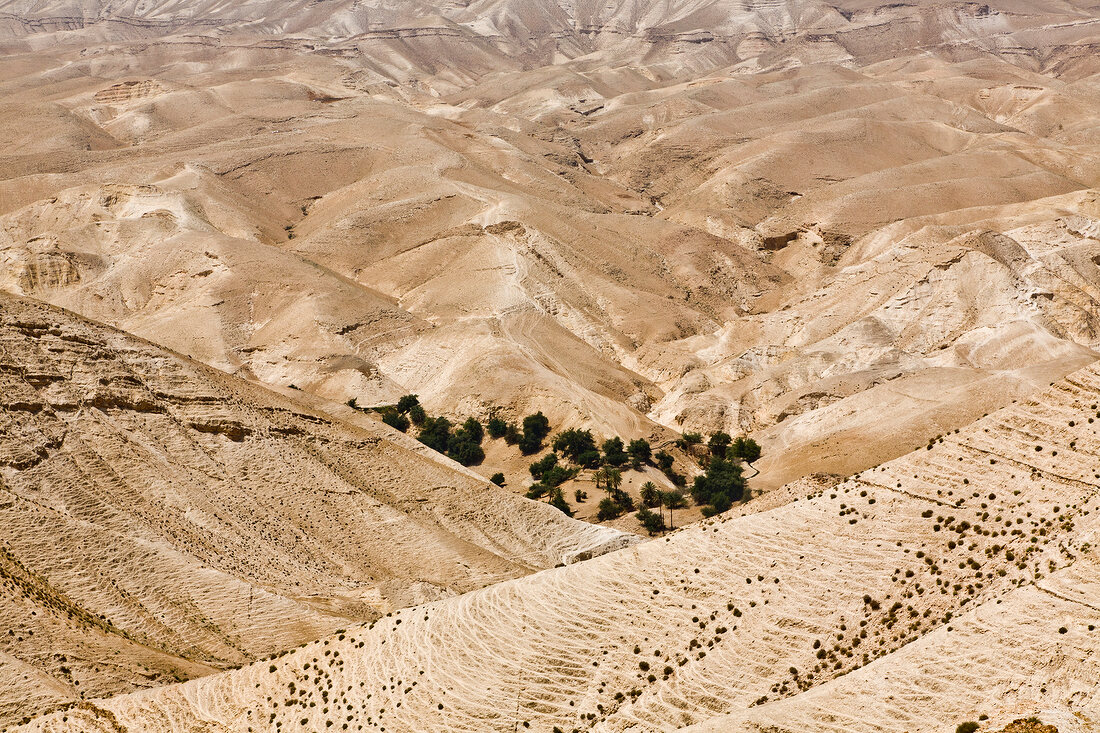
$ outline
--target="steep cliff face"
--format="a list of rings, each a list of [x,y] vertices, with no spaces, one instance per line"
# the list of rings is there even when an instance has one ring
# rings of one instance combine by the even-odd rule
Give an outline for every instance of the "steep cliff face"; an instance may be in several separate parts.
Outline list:
[[[0,576],[0,617],[10,633],[0,636],[0,714],[7,723],[53,702],[98,696],[200,674],[288,648],[355,620],[372,619],[395,608],[459,593],[560,563],[575,552],[592,552],[621,541],[617,532],[570,520],[555,509],[503,493],[441,457],[433,459],[382,426],[341,424],[300,400],[280,397],[144,342],[44,305],[0,295]]]

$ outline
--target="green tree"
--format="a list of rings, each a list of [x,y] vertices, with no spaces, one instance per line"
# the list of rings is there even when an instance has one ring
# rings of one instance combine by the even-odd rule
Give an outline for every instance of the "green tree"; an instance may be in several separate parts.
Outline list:
[[[403,413],[392,410],[383,413],[382,419],[384,423],[402,432],[406,432],[411,424],[409,420]]]
[[[731,501],[739,501],[743,498],[746,486],[741,467],[734,462],[721,459],[712,460],[705,474],[696,477],[692,489],[692,496],[697,504],[711,504],[715,496],[723,494]]]
[[[521,441],[522,435],[515,423],[508,423],[506,429],[504,436],[505,443],[509,445],[515,445]]]
[[[523,434],[526,436],[531,436],[539,441],[545,439],[550,431],[549,420],[540,411],[532,415],[525,417],[523,421]]]
[[[504,437],[508,428],[508,424],[502,419],[498,417],[491,417],[487,424],[487,431],[490,437],[494,439],[498,439]]]
[[[550,492],[549,504],[560,510],[568,516],[573,516],[573,513],[565,499],[560,488],[553,488]]]
[[[678,442],[683,449],[691,446],[701,444],[703,436],[699,433],[686,432],[682,434],[681,438]]]
[[[622,482],[622,472],[616,468],[604,468],[604,488],[610,493],[618,490]]]
[[[629,459],[624,449],[624,445],[622,439],[618,437],[614,437],[604,441],[602,448],[604,455],[604,462],[611,466],[617,467],[626,463]]]
[[[495,484],[502,487],[505,485],[505,475],[501,472],[497,472],[490,477],[490,481]]]
[[[644,482],[640,489],[640,499],[644,506],[651,508],[659,506],[661,502],[660,497],[660,493],[656,484],[651,481]]]
[[[415,406],[419,405],[418,395],[413,394],[410,394],[400,397],[396,406],[397,411],[401,413],[407,413]]]
[[[673,510],[687,507],[684,495],[679,491],[673,490],[661,492],[661,502],[663,506],[669,510],[669,527],[674,529],[673,514]]]
[[[483,441],[484,435],[484,430],[482,424],[475,418],[471,417],[466,419],[461,428],[469,440],[480,445]]]
[[[541,482],[551,487],[556,487],[575,476],[579,469],[569,469],[560,465],[555,465],[544,472]]]
[[[751,438],[738,437],[734,442],[732,446],[732,454],[736,458],[750,464],[759,459],[761,455],[761,447]]]
[[[448,444],[447,456],[465,466],[470,466],[479,465],[484,459],[484,452],[481,446],[469,439],[465,435],[460,433],[452,436]]]
[[[672,455],[664,451],[659,451],[654,456],[658,469],[667,474],[672,471],[673,467],[674,459]]]
[[[633,468],[637,470],[644,464],[649,462],[652,453],[650,443],[644,439],[636,439],[630,441],[627,447],[627,452],[630,457]]]
[[[712,434],[708,442],[708,447],[712,456],[722,459],[726,457],[727,450],[731,444],[732,440],[731,436],[727,433],[719,431]]]
[[[545,472],[557,465],[558,457],[556,454],[551,452],[539,460],[530,464],[529,471],[533,478],[537,480],[542,478]]]
[[[643,506],[635,515],[650,536],[665,530],[663,518],[660,514],[652,512],[648,507]]]
[[[582,453],[576,457],[575,462],[582,467],[589,469],[594,469],[599,467],[602,461],[600,453],[598,449],[593,450]]]
[[[411,406],[408,414],[411,421],[414,425],[421,426],[427,419],[427,415],[423,407],[418,404]]]
[[[732,503],[730,499],[725,493],[720,492],[711,497],[711,504],[701,506],[701,512],[704,517],[710,517],[727,511],[732,507]]]
[[[609,497],[603,499],[599,502],[597,514],[597,521],[604,522],[619,517],[623,513],[618,503]]]
[[[542,440],[528,433],[524,433],[519,439],[518,445],[522,454],[527,455],[532,455],[539,452],[543,446]]]
[[[581,463],[577,459],[582,455],[596,450],[595,441],[590,431],[586,430],[571,429],[559,433],[555,438],[552,444],[554,450],[560,452],[565,456],[571,459],[576,463]]]
[[[445,417],[427,418],[420,428],[418,436],[420,442],[438,452],[443,453],[447,452],[450,435],[451,423]]]

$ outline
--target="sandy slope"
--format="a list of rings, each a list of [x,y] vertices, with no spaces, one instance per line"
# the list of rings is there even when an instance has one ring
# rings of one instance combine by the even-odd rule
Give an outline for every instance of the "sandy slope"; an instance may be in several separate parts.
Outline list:
[[[59,702],[116,692],[202,674],[290,647],[356,620],[375,618],[391,609],[459,593],[544,568],[619,541],[617,532],[567,519],[559,511],[499,491],[444,459],[411,448],[382,429],[336,422],[300,397],[281,397],[131,337],[52,308],[6,295],[0,296],[0,510],[2,520],[0,616],[8,633],[0,637],[0,717],[7,723]]]
[[[1078,371],[1031,400],[1006,408],[923,449],[776,509],[703,523],[623,551],[405,611],[306,646],[278,660],[168,688],[96,702],[94,708],[35,721],[29,730],[110,729],[106,721],[145,730],[325,728],[329,722],[355,730],[552,730],[669,730],[694,724],[705,730],[938,731],[985,713],[995,725],[1033,712],[1069,731],[1095,730],[1100,720],[1095,684],[1100,638],[1096,548],[1100,495],[1096,467],[1100,369]]]
[[[0,285],[108,322],[241,376],[283,388],[291,384],[335,402],[379,403],[416,391],[432,410],[458,416],[545,411],[556,425],[587,424],[604,434],[642,435],[664,427],[753,433],[767,448],[758,487],[770,488],[815,470],[845,474],[902,453],[1093,360],[1098,340],[1096,78],[1063,65],[1090,42],[1091,24],[1081,21],[1019,40],[1034,53],[1057,41],[1042,63],[986,54],[963,58],[905,51],[889,61],[852,60],[790,68],[779,60],[756,73],[713,65],[668,79],[647,66],[621,68],[598,58],[489,73],[470,68],[463,83],[432,92],[436,72],[416,71],[417,81],[397,83],[366,48],[349,57],[317,54],[291,43],[175,37],[104,47],[93,57],[68,45],[30,53],[12,48],[2,93],[16,103],[0,122],[16,145],[5,153],[0,184]]]

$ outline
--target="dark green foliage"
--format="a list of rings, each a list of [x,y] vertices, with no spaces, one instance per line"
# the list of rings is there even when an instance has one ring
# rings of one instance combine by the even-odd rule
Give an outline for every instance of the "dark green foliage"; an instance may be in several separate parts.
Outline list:
[[[956,729],[956,733],[974,733],[979,729],[979,725],[977,722],[969,721],[958,725]]]
[[[732,442],[731,436],[724,432],[719,431],[712,434],[708,442],[708,447],[712,456],[722,459],[726,457],[727,451]]]
[[[651,447],[648,441],[644,439],[636,439],[629,442],[627,448],[627,452],[630,457],[632,464],[636,470],[643,464],[648,463],[651,457],[652,453]]]
[[[523,434],[526,436],[531,436],[540,441],[546,438],[550,431],[548,419],[540,411],[532,415],[525,417],[523,421]]]
[[[403,414],[394,410],[389,410],[383,413],[382,419],[384,423],[402,432],[406,432],[410,425],[409,419]]]
[[[597,520],[601,522],[617,518],[624,513],[619,504],[609,497],[600,500],[598,507]]]
[[[427,420],[427,415],[423,407],[418,404],[411,407],[408,414],[410,419],[413,424],[420,426]]]
[[[618,437],[614,437],[607,440],[603,443],[602,448],[604,455],[604,462],[609,465],[617,467],[626,463],[629,459],[624,449],[624,445],[622,439]]]
[[[671,491],[660,492],[661,502],[664,507],[669,509],[670,527],[674,527],[673,516],[673,510],[685,508],[687,504],[683,494],[677,490]]]
[[[487,431],[490,437],[494,439],[498,439],[504,437],[508,429],[508,425],[502,418],[494,417],[487,422]]]
[[[664,451],[659,451],[654,456],[658,468],[666,474],[672,471],[674,459],[672,455]]]
[[[452,459],[465,466],[479,465],[484,459],[485,455],[481,446],[471,440],[462,432],[458,432],[449,439],[447,454]]]
[[[678,442],[678,443],[683,450],[693,445],[701,444],[702,440],[702,435],[699,433],[684,432]]]
[[[484,430],[482,425],[476,418],[470,417],[462,425],[461,430],[467,439],[479,445],[483,442],[484,434]]]
[[[490,477],[490,481],[495,484],[499,486],[505,486],[505,475],[501,472],[497,472]]]
[[[346,401],[346,405],[354,409],[359,409],[355,396]]]
[[[704,517],[710,517],[727,511],[732,507],[732,502],[726,493],[720,492],[711,497],[711,504],[702,506],[701,512]]]
[[[441,453],[447,453],[451,425],[450,421],[443,417],[425,419],[420,429],[418,437],[421,443]]]
[[[634,511],[634,503],[632,497],[624,491],[617,489],[612,492],[612,498],[620,507],[625,512]]]
[[[601,463],[602,458],[598,450],[593,450],[581,454],[576,457],[575,462],[579,465],[585,468],[590,469],[598,468]]]
[[[549,504],[571,517],[573,513],[570,509],[564,497],[560,488],[555,488],[551,490]]]
[[[665,530],[665,526],[663,518],[660,514],[652,512],[649,508],[643,506],[635,515],[636,517],[649,534],[652,535]]]
[[[579,469],[568,469],[560,465],[556,465],[544,472],[541,482],[551,487],[556,487],[575,476]]]
[[[556,436],[552,445],[553,449],[560,452],[565,456],[571,459],[576,463],[581,463],[576,459],[580,456],[597,450],[595,441],[590,431],[572,429],[564,431]]]
[[[509,445],[516,445],[521,440],[522,435],[515,423],[508,423],[504,435],[505,442]]]
[[[526,493],[525,496],[530,499],[538,499],[545,495],[551,488],[541,483],[534,483]]]
[[[524,433],[519,439],[518,443],[521,453],[525,455],[531,455],[540,451],[543,446],[542,439],[526,433]]]
[[[660,505],[660,493],[656,485],[652,481],[647,481],[641,486],[640,493],[640,499],[644,506],[652,508]]]
[[[397,411],[401,413],[408,413],[414,406],[418,406],[419,404],[418,396],[414,394],[409,394],[401,397],[398,401],[396,407]]]
[[[705,474],[696,477],[692,489],[692,496],[697,504],[711,504],[716,496],[723,494],[731,501],[740,501],[744,495],[745,485],[741,467],[735,463],[722,459],[716,459],[711,461]]]
[[[587,492],[577,489],[575,492],[575,499],[577,503],[582,503],[586,501],[588,497]]]
[[[529,470],[533,478],[537,480],[542,478],[544,473],[557,465],[558,457],[556,453],[549,453],[538,461],[529,465]]]
[[[750,464],[759,459],[761,455],[761,447],[751,438],[738,437],[734,442],[732,446],[732,453],[734,457]]]

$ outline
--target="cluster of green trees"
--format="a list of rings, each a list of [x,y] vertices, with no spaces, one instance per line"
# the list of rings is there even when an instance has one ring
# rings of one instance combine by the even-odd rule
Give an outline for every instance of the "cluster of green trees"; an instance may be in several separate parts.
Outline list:
[[[642,506],[635,515],[650,535],[664,531],[666,527],[663,514],[663,509],[667,508],[669,512],[669,520],[668,529],[674,529],[673,510],[687,507],[687,501],[682,491],[678,489],[662,491],[652,482],[646,482],[641,486],[640,497]],[[657,508],[659,512],[653,513],[652,508]]]
[[[549,421],[540,411],[523,419],[522,428],[496,417],[490,419],[485,426],[473,416],[456,426],[446,418],[428,416],[415,393],[401,397],[395,405],[375,408],[386,424],[402,432],[407,432],[412,425],[418,428],[417,438],[421,443],[455,460],[465,466],[479,465],[486,458],[482,446],[486,432],[493,440],[502,438],[510,445],[517,445],[525,455],[536,453],[543,448],[543,443],[550,431]],[[504,483],[503,474],[497,473],[490,479],[499,485]],[[353,398],[346,403],[351,407],[362,410]]]
[[[564,431],[556,436],[552,444],[552,449],[568,458],[577,465],[589,469],[595,469],[603,465],[618,468],[628,464],[633,470],[639,470],[652,459],[652,450],[649,442],[643,439],[637,439],[624,446],[623,440],[618,437],[609,438],[598,447],[591,431],[572,429]]]
[[[597,521],[605,521],[616,518],[634,509],[633,499],[628,493],[621,489],[622,477],[622,471],[617,467],[608,464],[601,467],[592,475],[597,489],[602,488],[607,492],[607,496],[601,500],[597,508]]]
[[[753,439],[741,437],[734,439],[726,432],[714,432],[708,439],[706,453],[700,457],[700,463],[706,470],[704,474],[695,478],[691,491],[693,500],[702,507],[703,516],[709,517],[729,510],[733,503],[746,498],[746,484],[740,462],[752,463],[761,457],[761,448]],[[681,444],[686,448],[702,443],[702,436],[697,433],[684,433]]]
[[[571,429],[559,433],[551,443],[552,452],[530,466],[530,471],[537,482],[527,494],[531,499],[549,495],[550,503],[569,513],[559,487],[564,481],[576,476],[582,468],[595,470],[594,477],[597,488],[604,488],[608,495],[600,501],[597,511],[598,522],[614,519],[634,509],[633,500],[621,487],[623,467],[639,470],[654,458],[649,442],[643,439],[633,440],[626,444],[620,437],[612,437],[599,444],[589,430]],[[579,502],[587,499],[587,493],[578,491],[576,497]],[[567,467],[559,463],[559,454],[573,465]]]
[[[674,471],[674,457],[666,451],[653,452],[650,443],[643,438],[625,442],[619,437],[608,438],[598,445],[590,430],[569,429],[558,434],[551,443],[552,451],[528,467],[535,482],[526,494],[531,499],[547,498],[551,505],[572,516],[560,486],[584,469],[594,470],[595,485],[608,493],[598,504],[597,521],[608,521],[635,510],[633,499],[621,488],[623,468],[641,470],[644,465],[656,465],[677,488],[671,491],[661,491],[650,481],[641,486],[641,506],[635,515],[651,535],[666,529],[664,510],[669,512],[667,527],[673,528],[672,511],[686,506],[685,494],[686,478]],[[525,417],[519,425],[493,416],[484,427],[472,416],[457,427],[444,417],[428,417],[415,394],[402,396],[396,405],[377,408],[385,423],[405,433],[415,424],[420,442],[466,466],[480,465],[485,456],[482,446],[485,435],[518,447],[525,456],[541,451],[550,432],[550,423],[541,411]],[[711,433],[699,461],[706,473],[696,477],[689,492],[706,517],[729,510],[734,503],[746,498],[747,486],[740,463],[752,463],[761,457],[761,448],[752,438],[735,438],[724,432]],[[697,453],[704,436],[687,432],[676,444],[687,453]],[[503,487],[505,478],[499,471],[490,480]],[[576,491],[577,502],[587,500],[587,493]],[[352,398],[347,405],[361,410]],[[560,463],[559,454],[571,464]]]
[[[734,439],[727,433],[719,431],[711,434],[707,443],[707,453],[700,457],[700,463],[705,466],[713,458],[743,461],[750,464],[759,459],[761,455],[761,448],[753,439],[741,437]],[[678,447],[687,452],[693,452],[693,447],[702,443],[703,437],[700,433],[685,432],[677,442]]]

